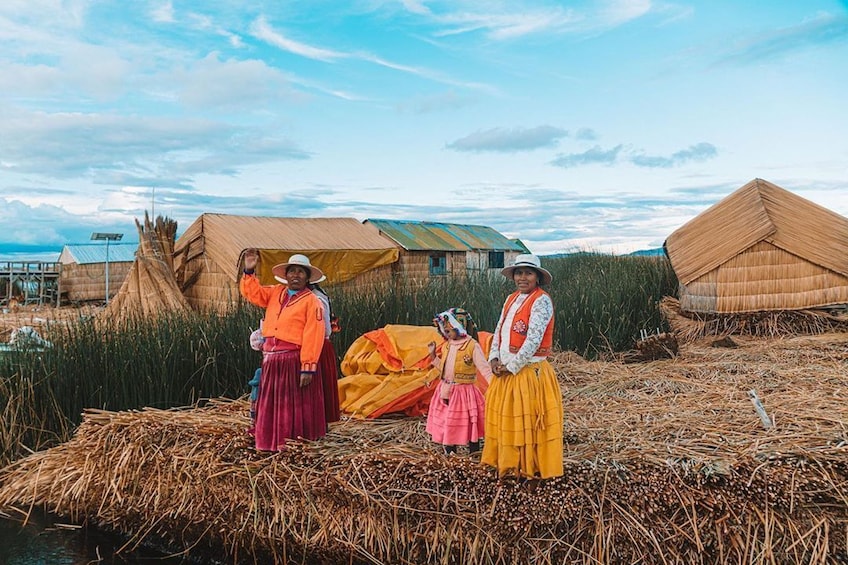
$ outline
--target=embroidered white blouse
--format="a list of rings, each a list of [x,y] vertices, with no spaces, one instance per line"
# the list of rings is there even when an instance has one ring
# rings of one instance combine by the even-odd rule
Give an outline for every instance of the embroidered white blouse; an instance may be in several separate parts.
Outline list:
[[[500,359],[510,373],[516,374],[527,364],[543,360],[546,356],[534,356],[542,341],[545,330],[554,313],[553,303],[547,293],[540,296],[533,304],[530,315],[526,338],[518,352],[514,353],[509,351],[509,334],[516,312],[523,303],[528,298],[529,294],[520,294],[506,313],[499,320],[494,333],[490,351],[489,360]]]

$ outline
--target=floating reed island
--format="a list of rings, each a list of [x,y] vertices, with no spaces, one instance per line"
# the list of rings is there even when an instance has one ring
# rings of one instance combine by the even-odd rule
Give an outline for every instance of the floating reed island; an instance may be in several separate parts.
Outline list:
[[[247,434],[247,400],[218,400],[187,409],[120,412],[89,411],[71,441],[12,463],[0,474],[0,508],[25,514],[36,506],[74,521],[125,533],[128,549],[151,541],[196,555],[212,555],[230,562],[389,563],[539,564],[566,563],[848,563],[848,333],[776,339],[734,335],[735,347],[711,347],[709,342],[683,344],[676,358],[639,364],[584,360],[568,352],[556,355],[553,361],[562,386],[565,410],[564,477],[540,482],[503,478],[467,455],[444,457],[427,438],[422,419],[401,417],[367,421],[348,419],[333,425],[327,437],[317,442],[293,442],[279,454],[256,453]],[[760,400],[762,410],[756,410],[750,391]]]

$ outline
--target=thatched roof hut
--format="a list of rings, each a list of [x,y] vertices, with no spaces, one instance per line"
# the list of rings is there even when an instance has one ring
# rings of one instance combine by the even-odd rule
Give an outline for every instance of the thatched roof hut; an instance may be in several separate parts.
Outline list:
[[[665,242],[664,247],[680,283],[680,305],[683,311],[714,314],[734,314],[754,312],[801,310],[848,304],[848,219],[762,179],[755,179],[697,216],[672,233]]]
[[[262,284],[274,284],[271,266],[287,261],[293,253],[302,253],[309,256],[311,263],[322,269],[327,276],[327,284],[366,285],[379,278],[388,279],[391,274],[391,264],[398,260],[398,251],[392,242],[353,218],[293,218],[246,216],[207,213],[200,216],[177,240],[174,255],[174,263],[177,280],[189,303],[196,309],[220,309],[239,300],[238,282],[241,272],[241,256],[247,248],[256,248],[260,251],[259,277]]]

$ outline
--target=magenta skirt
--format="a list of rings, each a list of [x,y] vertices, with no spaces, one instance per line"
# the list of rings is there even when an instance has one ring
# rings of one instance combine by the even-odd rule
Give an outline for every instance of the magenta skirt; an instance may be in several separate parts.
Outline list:
[[[263,358],[261,380],[256,406],[255,445],[257,450],[268,451],[277,451],[284,448],[286,439],[301,438],[313,440],[323,437],[327,429],[324,410],[324,397],[320,374],[316,375],[308,386],[300,388],[300,355],[298,350],[264,353]]]
[[[484,437],[485,421],[484,423],[485,406],[484,396],[474,384],[455,384],[451,387],[448,404],[444,403],[439,393],[439,387],[442,381],[435,381],[436,389],[431,399],[427,419],[426,430],[431,436],[433,441],[445,445],[465,445],[479,440]]]
[[[325,339],[324,345],[318,363],[318,373],[320,376],[323,388],[325,418],[327,423],[340,421],[339,393],[338,386],[338,361],[334,347],[330,339]]]

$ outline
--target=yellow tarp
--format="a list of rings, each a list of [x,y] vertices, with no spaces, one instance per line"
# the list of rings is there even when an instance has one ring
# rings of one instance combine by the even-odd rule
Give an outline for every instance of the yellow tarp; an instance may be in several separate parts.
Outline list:
[[[445,342],[434,326],[388,325],[381,329],[369,332],[360,337],[350,346],[341,363],[342,378],[338,381],[340,406],[344,413],[359,418],[374,418],[390,412],[403,412],[411,416],[426,414],[434,388],[433,382],[439,378],[439,370],[430,366],[427,344],[433,340],[440,348]],[[482,332],[478,339],[486,353],[491,340],[491,334]],[[486,380],[478,373],[478,386],[485,392]]]
[[[395,249],[359,250],[324,250],[320,251],[312,250],[305,251],[299,250],[278,250],[260,249],[260,259],[258,275],[261,283],[268,285],[276,283],[272,273],[273,266],[278,264],[287,262],[293,254],[300,253],[309,257],[310,263],[321,269],[326,275],[328,284],[340,283],[352,279],[362,273],[378,267],[396,262],[399,256],[399,250]]]
[[[362,419],[369,416],[380,408],[424,386],[430,381],[438,377],[438,370],[430,367],[427,362],[428,352],[427,344],[432,341],[440,344],[444,341],[435,327],[396,325],[387,325],[382,329],[369,332],[360,337],[350,346],[341,363],[342,377],[339,381],[339,395],[341,411]]]

